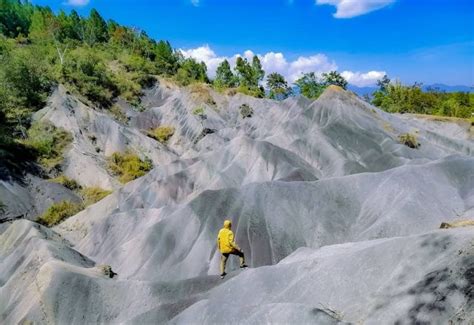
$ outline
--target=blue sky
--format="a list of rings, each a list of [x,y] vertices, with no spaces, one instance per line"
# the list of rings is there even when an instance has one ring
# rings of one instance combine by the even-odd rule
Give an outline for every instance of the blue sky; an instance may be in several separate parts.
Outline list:
[[[33,0],[35,4],[47,5],[56,10],[63,9],[68,11],[73,8],[85,16],[93,6],[107,19],[111,18],[122,24],[139,27],[156,39],[168,39],[175,48],[183,49],[185,54],[205,61],[208,65],[211,75],[217,65],[224,57],[233,60],[236,55],[249,56],[255,54],[260,54],[267,72],[275,71],[284,74],[290,81],[303,72],[313,71],[322,72],[336,68],[351,82],[360,86],[370,85],[385,72],[392,78],[397,78],[406,83],[417,81],[427,84],[439,82],[451,85],[474,85],[474,12],[472,0],[88,0]]]

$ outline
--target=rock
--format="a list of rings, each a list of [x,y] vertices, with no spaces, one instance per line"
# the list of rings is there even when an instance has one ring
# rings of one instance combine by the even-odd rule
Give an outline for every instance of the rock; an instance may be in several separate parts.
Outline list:
[[[5,323],[18,323],[25,320],[41,323],[250,323],[384,324],[389,323],[465,323],[474,318],[472,293],[474,262],[473,247],[474,229],[468,221],[474,218],[474,143],[462,127],[383,112],[342,89],[331,87],[316,101],[295,97],[280,101],[252,98],[239,94],[228,96],[209,89],[179,88],[163,83],[145,91],[144,110],[127,114],[131,119],[127,124],[116,122],[111,114],[88,107],[59,87],[46,107],[35,116],[72,131],[74,140],[63,167],[68,176],[87,186],[95,185],[115,190],[112,194],[49,230],[25,219],[0,223],[0,314]],[[155,168],[140,178],[122,186],[107,170],[105,161],[110,152],[133,149],[139,156],[152,158]],[[39,208],[41,202],[71,194],[55,188],[47,188],[42,195],[32,196],[32,188],[15,181],[0,183],[1,200],[11,214]],[[249,269],[240,273],[236,259],[229,259],[226,279],[220,279],[215,239],[224,219],[231,219],[237,242],[246,253]],[[177,130],[166,147],[146,135],[146,131],[159,125],[170,125]],[[415,150],[399,143],[399,135],[413,133],[423,145]],[[253,109],[252,117],[243,119],[238,110],[244,103]],[[191,112],[201,104],[207,117],[204,121]],[[120,273],[120,279],[109,281],[116,273]]]

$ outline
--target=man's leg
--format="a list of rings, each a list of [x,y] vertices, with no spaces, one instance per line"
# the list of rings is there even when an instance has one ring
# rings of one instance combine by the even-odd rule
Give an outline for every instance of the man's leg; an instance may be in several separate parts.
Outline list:
[[[245,261],[244,253],[240,251],[235,250],[235,251],[232,252],[232,254],[239,256],[240,263],[240,267],[244,267],[245,266],[246,268]]]
[[[222,276],[225,272],[225,267],[227,259],[229,255],[228,253],[224,253],[221,255],[220,266],[220,270]]]

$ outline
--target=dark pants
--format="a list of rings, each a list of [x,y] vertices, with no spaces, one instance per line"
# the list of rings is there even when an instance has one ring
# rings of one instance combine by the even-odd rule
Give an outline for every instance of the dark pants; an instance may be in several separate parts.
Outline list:
[[[224,274],[225,272],[225,266],[228,258],[230,254],[234,255],[239,256],[240,263],[240,267],[241,266],[245,265],[245,260],[244,255],[242,252],[235,250],[229,253],[222,253],[220,264],[220,268],[221,274]]]

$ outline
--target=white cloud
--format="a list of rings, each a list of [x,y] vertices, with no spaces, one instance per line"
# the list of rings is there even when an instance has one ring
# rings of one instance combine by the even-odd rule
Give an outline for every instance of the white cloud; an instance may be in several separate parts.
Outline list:
[[[316,0],[316,4],[321,5],[334,5],[337,9],[334,15],[335,18],[350,18],[362,15],[382,8],[396,1],[397,0]]]
[[[346,71],[343,71],[341,74],[349,83],[360,87],[372,86],[376,84],[377,80],[380,80],[387,73],[384,71],[370,71],[366,73]]]
[[[191,0],[191,3],[192,5],[197,7],[198,5],[199,7],[200,0]]]
[[[90,1],[91,0],[69,0],[64,4],[72,6],[83,6],[87,5]]]
[[[289,81],[292,82],[299,78],[303,73],[314,72],[318,75],[323,74],[321,73],[339,69],[334,61],[330,61],[326,55],[322,54],[317,54],[307,57],[300,57],[296,60],[290,63],[287,75],[286,75]]]
[[[314,72],[318,75],[328,71],[337,70],[338,67],[336,63],[323,54],[317,54],[309,56],[301,56],[291,62],[280,52],[268,52],[264,54],[257,54],[267,75],[273,72],[281,73],[291,84],[304,73]],[[242,57],[247,58],[250,62],[255,53],[249,49],[242,54],[237,53],[232,56],[218,56],[207,44],[200,47],[186,50],[180,49],[181,53],[186,57],[192,57],[198,61],[202,61],[206,63],[209,77],[214,78],[218,66],[223,60],[227,59],[233,68],[237,58]],[[352,84],[359,86],[374,85],[376,81],[382,77],[385,72],[375,71],[370,71],[366,73],[345,71],[341,74]]]

